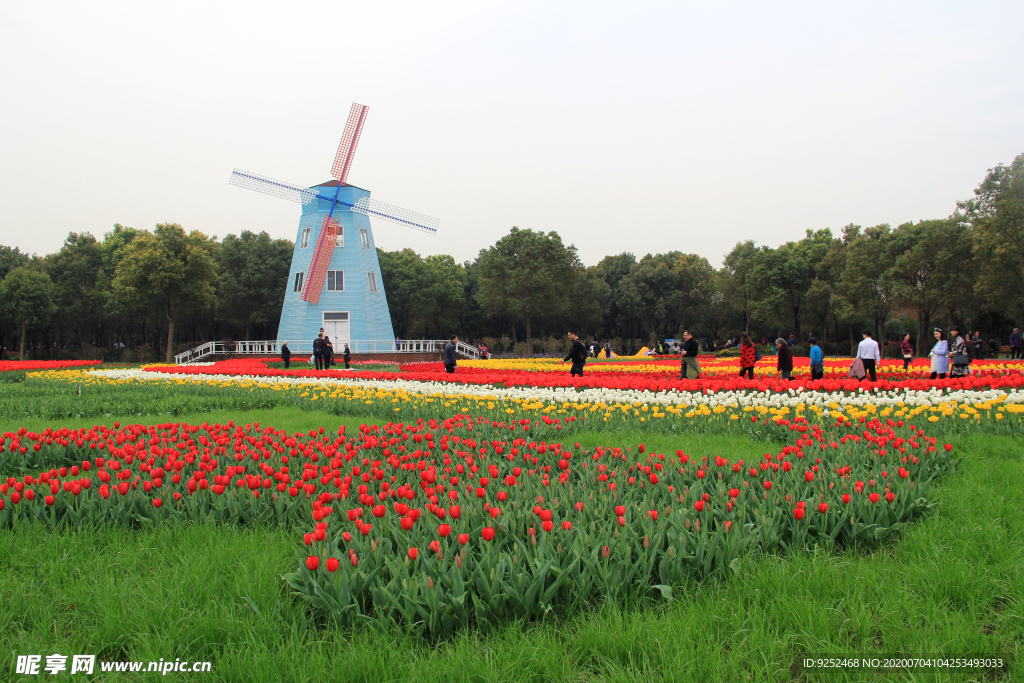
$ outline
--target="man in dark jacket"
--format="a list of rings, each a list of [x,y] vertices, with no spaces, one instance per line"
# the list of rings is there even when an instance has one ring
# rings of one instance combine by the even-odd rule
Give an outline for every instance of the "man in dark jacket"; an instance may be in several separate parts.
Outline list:
[[[586,350],[573,329],[569,329],[567,337],[571,340],[572,344],[569,354],[562,361],[572,361],[571,376],[583,376],[583,372],[586,361]]]
[[[286,343],[284,343],[281,348],[281,355],[284,365],[285,369],[288,369],[289,367],[291,352]]]
[[[700,369],[698,358],[699,352],[699,345],[692,335],[689,330],[685,330],[683,336],[685,341],[682,349],[681,372],[681,379],[699,379]]]
[[[443,361],[446,372],[453,375],[456,365],[456,354],[458,339],[456,335],[452,335],[449,342],[444,346],[443,357]]]
[[[323,369],[323,329],[322,327],[317,337],[313,342],[313,354],[315,362],[315,367],[317,371]]]

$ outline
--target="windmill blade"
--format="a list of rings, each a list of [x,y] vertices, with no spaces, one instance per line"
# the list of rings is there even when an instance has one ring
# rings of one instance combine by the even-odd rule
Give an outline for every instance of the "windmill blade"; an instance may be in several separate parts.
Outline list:
[[[347,183],[347,178],[368,110],[367,106],[353,103],[332,168],[331,175],[343,184]]]
[[[432,234],[436,234],[439,226],[439,219],[422,214],[389,204],[365,197],[361,197],[355,204],[353,211],[395,222],[406,226]]]
[[[317,192],[313,190],[238,169],[234,169],[229,182],[232,185],[252,190],[302,204],[307,204],[317,196]]]
[[[340,231],[340,225],[329,216],[324,216],[314,252],[300,298],[304,301],[311,303],[318,303],[320,294],[323,290],[323,285],[333,252],[337,236]]]

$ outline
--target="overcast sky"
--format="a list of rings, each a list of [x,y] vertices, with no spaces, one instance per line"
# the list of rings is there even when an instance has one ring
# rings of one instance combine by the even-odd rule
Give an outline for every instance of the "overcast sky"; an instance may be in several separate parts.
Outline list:
[[[227,185],[233,167],[304,185],[325,181],[352,101],[370,109],[349,179],[379,199],[440,218],[441,232],[434,237],[375,220],[376,245],[471,258],[515,226],[559,233],[590,266],[609,253],[682,251],[702,254],[716,266],[737,241],[748,239],[774,246],[818,228],[900,222],[948,216],[990,168],[1024,152],[1024,2],[821,3],[479,2],[57,2],[0,0],[0,243],[43,254],[56,251],[69,231],[103,234],[115,223],[150,229],[158,222],[175,222],[219,237],[247,229],[294,240],[300,206]]]

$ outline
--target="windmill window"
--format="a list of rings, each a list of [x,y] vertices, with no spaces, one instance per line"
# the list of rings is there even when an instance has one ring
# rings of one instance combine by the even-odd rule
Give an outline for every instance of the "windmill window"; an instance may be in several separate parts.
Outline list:
[[[370,248],[369,235],[368,230],[364,228],[360,228],[360,237],[362,246],[365,250]]]
[[[311,230],[308,226],[302,230],[300,248],[307,248],[309,243],[309,239]]]
[[[327,291],[344,291],[344,271],[340,270],[327,270],[326,287]]]
[[[338,233],[335,239],[335,247],[344,247],[344,227],[339,222],[338,229]]]
[[[367,272],[368,280],[368,288],[371,293],[377,293],[378,291],[376,277],[374,272]]]
[[[302,289],[304,273],[302,272],[296,272],[295,277],[294,283],[293,292],[301,292]]]

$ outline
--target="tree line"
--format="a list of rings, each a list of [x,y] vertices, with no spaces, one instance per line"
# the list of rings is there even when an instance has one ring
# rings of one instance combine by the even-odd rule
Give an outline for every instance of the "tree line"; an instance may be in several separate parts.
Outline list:
[[[898,225],[846,226],[836,235],[830,229],[808,230],[801,239],[772,248],[749,239],[736,245],[717,269],[703,256],[675,251],[638,257],[628,252],[607,256],[594,266],[583,266],[574,246],[564,244],[557,233],[515,228],[472,260],[460,263],[447,254],[422,257],[410,249],[377,252],[396,336],[443,339],[452,333],[514,355],[559,352],[566,329],[573,326],[584,339],[610,343],[627,354],[660,339],[679,337],[684,328],[709,339],[728,339],[745,330],[756,338],[815,334],[834,353],[849,352],[864,327],[883,339],[911,333],[920,353],[928,347],[931,327],[960,324],[1004,340],[1024,312],[1024,154],[989,170],[971,198],[959,202],[953,216]],[[7,348],[29,347],[36,356],[55,352],[137,361],[159,353],[167,360],[182,348],[213,339],[267,339],[276,336],[294,243],[247,231],[218,240],[174,224],[160,224],[151,232],[117,225],[99,241],[87,233],[70,233],[58,253],[42,257],[25,255],[15,247],[0,247],[0,323]]]

